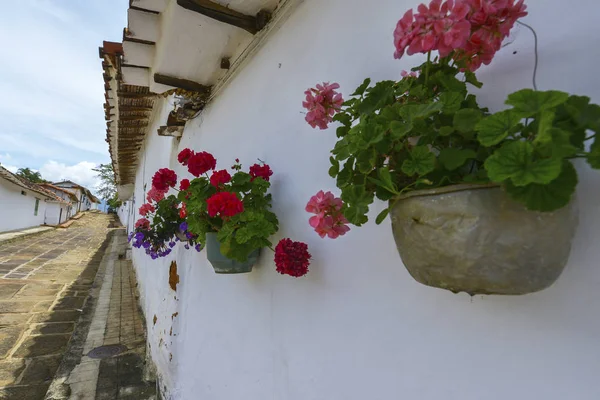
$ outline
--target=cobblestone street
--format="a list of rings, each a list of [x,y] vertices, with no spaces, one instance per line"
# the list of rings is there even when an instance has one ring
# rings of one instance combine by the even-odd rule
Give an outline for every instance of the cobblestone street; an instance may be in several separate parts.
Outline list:
[[[142,382],[145,347],[145,337],[135,295],[135,279],[130,261],[124,260],[126,241],[124,230],[117,227],[114,217],[98,213],[89,213],[65,230],[53,230],[0,245],[0,399],[119,399],[123,398],[140,399],[153,398],[154,387]],[[119,345],[122,354],[110,354],[96,358],[86,357],[93,349],[105,345]],[[139,397],[126,397],[128,392]]]

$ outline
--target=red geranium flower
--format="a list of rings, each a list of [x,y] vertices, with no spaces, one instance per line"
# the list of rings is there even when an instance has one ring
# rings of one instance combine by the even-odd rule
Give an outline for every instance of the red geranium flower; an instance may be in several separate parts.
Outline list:
[[[225,170],[221,170],[219,171],[215,171],[210,178],[210,182],[214,187],[218,187],[231,181],[231,175]]]
[[[183,179],[180,183],[180,190],[183,191],[187,190],[188,189],[190,185],[190,181],[187,179]]]
[[[170,187],[174,187],[177,182],[177,176],[174,171],[166,168],[158,170],[155,174],[152,179],[152,187],[160,191],[164,192],[168,191]]]
[[[188,163],[189,158],[195,154],[193,151],[188,148],[187,148],[183,150],[178,154],[178,160],[182,165],[186,166]]]
[[[309,253],[307,244],[300,242],[295,242],[288,238],[280,240],[275,249],[275,258],[276,270],[281,274],[286,274],[295,277],[300,277],[305,275],[309,272],[308,267],[310,264],[311,254]]]
[[[204,152],[200,152],[192,155],[188,160],[188,171],[193,175],[197,177],[209,171],[210,170],[214,170],[216,166],[216,159],[210,153]]]
[[[150,222],[149,220],[145,218],[142,218],[135,222],[135,228],[140,229],[150,230]]]
[[[158,202],[164,199],[165,192],[159,190],[155,188],[152,188],[147,194],[147,198],[146,198],[149,203],[153,201]]]
[[[139,208],[139,214],[143,216],[147,216],[147,214],[155,211],[155,207],[148,203],[144,204]]]
[[[253,164],[255,165],[251,166],[249,172],[252,177],[252,181],[253,180],[258,177],[260,177],[267,181],[269,181],[270,176],[272,176],[273,172],[267,164],[260,165],[258,164]]]
[[[216,217],[218,214],[222,217],[232,217],[244,211],[243,203],[240,201],[235,193],[227,192],[220,192],[207,199],[207,211],[210,217]]]
[[[186,203],[182,203],[182,205],[180,209],[179,210],[179,214],[180,218],[185,219],[187,216],[187,212]]]

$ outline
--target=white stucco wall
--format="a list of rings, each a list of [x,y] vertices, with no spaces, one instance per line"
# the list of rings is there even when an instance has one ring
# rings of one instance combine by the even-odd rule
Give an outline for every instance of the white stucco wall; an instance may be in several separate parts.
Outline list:
[[[418,57],[393,60],[392,32],[398,19],[419,1],[397,0],[307,0],[200,117],[188,124],[181,142],[154,134],[169,110],[164,109],[144,145],[135,193],[135,211],[142,204],[144,186],[158,168],[169,166],[181,174],[174,155],[185,147],[212,152],[224,169],[237,157],[247,167],[259,158],[269,163],[274,171],[272,191],[281,229],[277,238],[289,237],[308,243],[314,259],[308,277],[298,279],[277,275],[270,252],[265,250],[255,271],[248,275],[216,276],[204,254],[179,248],[168,258],[153,262],[138,250],[133,251],[147,323],[149,345],[168,399],[333,400],[396,399],[445,400],[566,399],[591,400],[600,399],[600,319],[600,278],[598,238],[600,234],[600,174],[581,165],[577,198],[582,215],[567,269],[555,285],[539,293],[517,297],[457,295],[417,284],[404,268],[395,248],[388,220],[381,227],[372,223],[336,240],[319,239],[307,223],[309,216],[303,209],[309,197],[321,189],[337,191],[328,173],[328,153],[335,141],[335,131],[313,131],[304,121],[301,106],[304,90],[321,81],[338,81],[346,97],[367,75],[376,80],[400,78],[400,71],[418,64]],[[593,0],[574,2],[530,0],[527,22],[536,29],[540,39],[539,89],[557,89],[588,96],[600,103],[600,84],[594,68],[600,60],[595,41],[600,37],[600,4]],[[533,37],[527,29],[519,28],[514,43],[500,52],[491,67],[481,69],[478,75],[485,83],[479,102],[497,111],[508,93],[531,85],[533,62]],[[175,294],[167,285],[170,261],[177,260],[180,283]],[[377,203],[371,219],[385,206]]]
[[[46,207],[44,223],[47,225],[59,225],[64,222],[68,219],[68,206],[57,202],[50,202],[46,203]],[[62,214],[60,213],[62,209]]]
[[[38,226],[44,224],[47,203],[42,195],[22,188],[14,184],[3,179],[0,179],[0,232],[15,230]],[[35,205],[36,198],[40,199],[37,215],[34,215]],[[25,191],[26,195],[22,195],[20,191]]]

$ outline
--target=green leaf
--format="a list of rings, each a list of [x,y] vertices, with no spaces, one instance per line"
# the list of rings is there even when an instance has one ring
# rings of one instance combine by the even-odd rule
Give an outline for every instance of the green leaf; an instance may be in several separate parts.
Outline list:
[[[366,94],[362,102],[358,104],[357,111],[362,114],[370,114],[377,110],[378,110],[389,104],[393,103],[395,99],[394,94],[394,81],[382,81],[375,84],[375,86],[367,89]]]
[[[402,138],[410,132],[413,128],[413,122],[392,121],[390,125],[391,135],[394,141]]]
[[[456,112],[461,108],[461,104],[465,97],[463,93],[457,92],[444,92],[439,95],[439,100],[443,105],[442,112],[450,114]]]
[[[464,72],[466,82],[467,82],[478,88],[481,88],[483,85],[483,83],[477,80],[475,73],[472,72],[467,70],[467,71]]]
[[[364,185],[354,185],[346,188],[342,191],[342,200],[349,206],[344,210],[344,214],[350,223],[360,226],[368,221],[368,217],[366,215],[369,209],[369,205],[373,202],[373,193],[367,191]]]
[[[546,143],[552,141],[552,137],[549,132],[552,127],[553,122],[556,115],[554,111],[550,110],[542,111],[540,117],[536,119],[538,125],[538,129],[537,134],[534,141],[534,144],[542,143]]]
[[[235,239],[237,243],[243,244],[247,242],[251,239],[253,235],[251,234],[249,229],[246,227],[242,227],[235,232]]]
[[[344,166],[338,174],[337,176],[336,183],[337,187],[341,188],[348,185],[352,178],[354,170],[354,162],[355,160],[352,156],[345,161]]]
[[[464,165],[467,160],[475,158],[477,154],[474,150],[468,149],[449,148],[445,148],[441,150],[438,158],[441,164],[448,170],[452,171]]]
[[[454,128],[461,133],[465,133],[472,132],[477,124],[482,118],[482,114],[479,110],[466,108],[460,110],[455,113],[453,121]]]
[[[560,158],[554,158],[534,160],[533,155],[533,145],[528,142],[517,141],[505,143],[501,148],[497,150],[486,160],[484,165],[490,179],[495,182],[501,183],[510,178],[515,186],[523,186],[533,183],[548,184],[560,175],[562,162]]]
[[[596,132],[600,131],[600,106],[593,104],[589,104],[589,97],[583,96],[570,96],[565,104],[565,108],[577,124],[579,128],[586,129],[590,129]]]
[[[370,78],[366,78],[363,82],[355,91],[351,96],[359,96],[363,95],[363,94],[370,84],[371,83],[371,79]]]
[[[478,133],[478,139],[481,144],[487,147],[495,145],[505,139],[520,122],[524,115],[513,110],[505,110],[483,118],[475,127]]]
[[[453,126],[443,126],[439,128],[439,134],[442,136],[447,136],[451,134],[455,131]]]
[[[336,114],[335,114],[332,121],[336,121],[341,123],[345,126],[349,127],[351,125],[352,121],[350,115],[344,112],[340,112]]]
[[[377,143],[383,140],[385,133],[385,129],[374,120],[370,119],[365,122],[363,129],[361,132],[363,140],[368,144],[366,145],[372,145]]]
[[[514,199],[524,204],[529,210],[536,211],[550,212],[561,208],[567,205],[571,199],[578,181],[576,170],[570,162],[565,160],[563,161],[562,170],[559,176],[548,184],[538,184],[534,183],[524,186],[518,186],[514,185],[508,180],[504,186],[505,191]]]
[[[378,156],[377,152],[374,148],[370,148],[357,154],[356,159],[356,166],[359,172],[363,174],[367,174],[372,171],[375,166],[377,160],[377,156]]]
[[[329,170],[329,175],[333,178],[335,178],[338,174],[340,170],[339,160],[338,162],[334,157],[330,157],[330,161],[332,165]]]
[[[600,141],[596,138],[590,148],[590,152],[587,155],[587,161],[590,166],[595,169],[600,169]]]
[[[532,116],[541,112],[542,111],[554,108],[566,102],[569,97],[568,93],[557,91],[538,91],[531,89],[523,89],[509,95],[506,104],[512,105],[516,111],[521,112],[526,117]]]
[[[382,167],[377,170],[378,178],[380,179],[376,179],[369,177],[369,180],[381,187],[394,194],[398,194],[397,188],[393,181],[391,173],[388,167]]]
[[[439,71],[432,76],[432,80],[437,82],[443,86],[446,90],[450,91],[461,92],[466,93],[466,84],[457,79],[454,74],[451,75],[443,71]]]
[[[341,126],[336,129],[336,135],[338,138],[342,138],[346,136],[349,133],[350,129],[348,126]]]
[[[434,170],[436,158],[434,154],[430,152],[427,146],[416,146],[409,154],[409,159],[404,160],[400,170],[410,177],[416,174],[420,176],[424,175]]]
[[[400,114],[405,120],[410,121],[417,119],[427,118],[441,111],[443,107],[443,104],[439,102],[431,102],[433,103],[413,105],[413,104],[404,106],[400,110]]]
[[[376,218],[376,224],[379,225],[383,222],[388,215],[389,213],[389,208],[387,208],[381,212]]]
[[[562,158],[574,155],[578,152],[578,148],[572,145],[570,137],[571,133],[562,129],[556,128],[549,128],[543,135],[543,140],[538,140],[538,138],[533,142],[536,147],[536,150],[541,154],[547,157],[555,157]]]

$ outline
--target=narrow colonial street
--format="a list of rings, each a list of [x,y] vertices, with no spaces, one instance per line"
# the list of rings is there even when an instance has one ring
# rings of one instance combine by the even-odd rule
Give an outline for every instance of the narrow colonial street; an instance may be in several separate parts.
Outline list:
[[[125,231],[118,224],[113,216],[99,213],[87,213],[67,229],[57,229],[0,243],[0,399],[149,399],[154,397],[154,385],[143,381],[145,358],[145,338],[143,320],[137,306],[135,277],[129,261],[125,259],[126,243]]]

